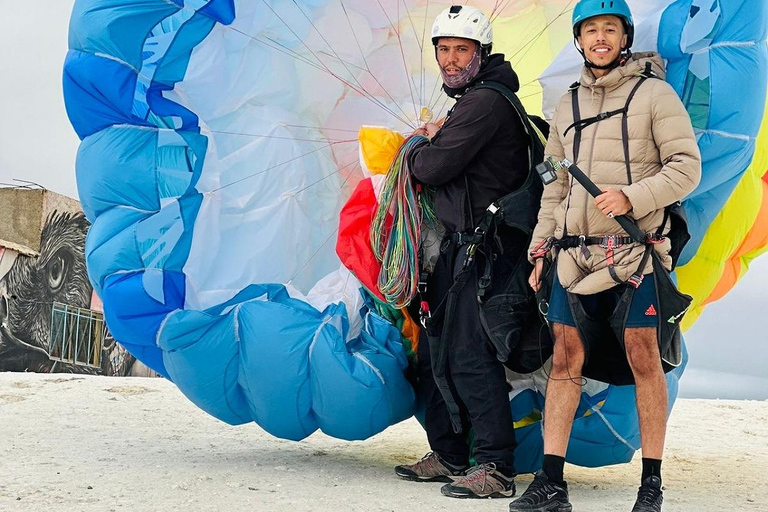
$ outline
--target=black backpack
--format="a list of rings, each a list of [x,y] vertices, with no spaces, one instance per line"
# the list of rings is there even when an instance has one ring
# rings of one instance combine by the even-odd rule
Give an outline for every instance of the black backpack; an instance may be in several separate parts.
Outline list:
[[[495,90],[507,99],[519,117],[530,140],[529,149],[529,170],[527,178],[521,187],[493,202],[476,228],[476,235],[483,239],[479,244],[484,255],[485,269],[479,269],[478,290],[481,323],[497,354],[497,358],[511,370],[518,373],[530,373],[542,367],[552,354],[553,341],[538,311],[536,298],[527,281],[532,268],[527,258],[527,249],[537,222],[543,188],[543,184],[535,168],[544,158],[545,143],[549,133],[549,123],[537,116],[529,116],[516,94],[510,89],[502,84],[494,82],[478,82],[475,87]],[[503,282],[494,282],[493,262],[504,256],[495,242],[499,229],[518,231],[524,247],[512,265],[512,270],[503,274]]]

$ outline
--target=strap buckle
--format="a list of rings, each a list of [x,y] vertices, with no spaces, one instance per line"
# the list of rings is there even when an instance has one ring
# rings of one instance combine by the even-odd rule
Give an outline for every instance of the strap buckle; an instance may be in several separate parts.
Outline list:
[[[428,273],[422,271],[419,275],[419,280],[417,286],[417,292],[420,294],[426,294],[428,287],[427,278],[428,280]]]
[[[586,240],[586,236],[582,234],[578,236],[579,242],[577,247],[579,247],[582,255],[585,259],[589,260],[591,257],[591,253],[587,246]]]
[[[614,250],[622,245],[621,242],[620,237],[616,235],[609,235],[602,237],[598,245],[605,249],[606,255],[606,262],[610,272],[614,264]]]
[[[539,259],[545,257],[548,252],[552,249],[554,242],[554,237],[548,237],[535,246],[529,254],[534,260]]]
[[[490,213],[491,215],[495,215],[500,209],[500,207],[494,203],[493,202],[487,207],[486,211]]]
[[[462,267],[464,271],[473,264],[475,256],[476,251],[478,246],[474,243],[471,243],[467,249],[467,255]]]
[[[479,227],[474,232],[470,234],[462,232],[456,232],[451,235],[451,239],[456,245],[461,246],[470,244],[475,245],[481,240],[484,233]]]
[[[640,273],[636,273],[632,275],[631,275],[629,279],[628,278],[627,283],[634,287],[636,289],[638,289],[642,283],[644,278],[644,275]]]
[[[601,247],[607,250],[611,250],[616,249],[624,245],[622,242],[623,237],[619,235],[606,235],[601,238],[598,244]]]

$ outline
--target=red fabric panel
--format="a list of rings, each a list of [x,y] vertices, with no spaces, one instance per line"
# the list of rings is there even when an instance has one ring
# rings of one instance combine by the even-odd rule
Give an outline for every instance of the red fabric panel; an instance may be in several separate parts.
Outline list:
[[[370,243],[370,229],[378,204],[371,177],[360,182],[343,208],[340,215],[339,230],[336,247],[336,252],[346,268],[352,272],[367,290],[380,300],[385,301],[377,285],[381,266],[374,256]],[[388,214],[386,222],[386,229],[390,230],[392,223],[392,217]]]

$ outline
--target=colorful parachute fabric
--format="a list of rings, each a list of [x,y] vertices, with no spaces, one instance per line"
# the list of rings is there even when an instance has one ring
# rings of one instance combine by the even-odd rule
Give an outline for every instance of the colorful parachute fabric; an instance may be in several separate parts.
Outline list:
[[[384,126],[408,135],[426,106],[439,118],[448,108],[429,42],[431,19],[450,2],[418,0],[259,0],[78,0],[73,11],[64,81],[66,103],[71,122],[82,141],[76,165],[81,202],[92,225],[86,250],[91,281],[101,297],[112,334],[140,359],[175,382],[192,401],[216,417],[233,424],[254,421],[276,436],[300,440],[318,429],[342,439],[364,439],[414,414],[415,393],[403,374],[408,364],[402,333],[362,296],[358,279],[341,266],[334,249],[342,206],[371,166],[365,155],[361,166],[357,135],[361,126]],[[765,138],[754,162],[755,138],[765,103],[766,51],[766,6],[753,6],[748,14],[742,2],[721,0],[696,11],[699,2],[630,2],[645,18],[637,29],[641,39],[670,58],[670,78],[681,93],[687,91],[706,162],[700,202],[693,202],[696,240],[689,266],[722,232],[732,236],[722,257],[746,261],[765,245],[765,189],[755,185],[766,169]],[[521,97],[532,112],[538,111],[543,95],[535,79],[569,42],[572,0],[471,1],[494,17],[497,50],[505,51],[522,78]],[[592,466],[627,461],[640,445],[632,390],[591,383],[585,387],[568,456],[572,462]],[[540,424],[545,378],[537,376],[509,376],[515,390],[511,403],[520,440],[518,470],[535,470],[541,450]],[[564,51],[550,69],[576,64],[573,54]],[[544,95],[545,106],[565,91],[562,87]],[[673,397],[680,371],[668,377]],[[708,294],[729,284],[713,283]],[[734,231],[733,218],[744,225]]]

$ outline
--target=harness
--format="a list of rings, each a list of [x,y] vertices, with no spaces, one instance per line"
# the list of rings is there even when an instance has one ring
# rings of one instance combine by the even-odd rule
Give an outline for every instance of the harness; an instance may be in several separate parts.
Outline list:
[[[531,121],[518,97],[512,90],[500,83],[482,81],[475,84],[474,89],[491,89],[501,94],[512,106],[519,118],[529,139],[528,150],[528,163],[529,171],[525,181],[520,188],[491,203],[486,209],[484,215],[471,234],[455,233],[451,236],[458,245],[471,244],[470,250],[474,253],[479,247],[486,256],[486,265],[478,284],[478,301],[482,302],[492,282],[492,254],[501,252],[500,244],[497,238],[496,228],[501,223],[518,230],[530,238],[537,221],[543,187],[535,168],[535,163],[543,160],[546,137]],[[466,194],[469,198],[468,186]]]
[[[586,119],[581,118],[578,95],[580,87],[580,82],[575,82],[570,88],[572,98],[573,122],[562,135],[566,136],[570,130],[574,128],[574,162],[578,161],[583,130],[587,127],[618,115],[622,115],[622,142],[628,186],[632,184],[628,127],[628,117],[629,107],[636,93],[647,79],[659,79],[652,69],[651,63],[647,62],[645,68],[628,96],[623,108],[601,113]],[[607,267],[610,275],[618,285],[623,282],[615,272],[614,263],[615,251],[624,245],[630,245],[634,243],[641,243],[646,245],[646,251],[650,250],[651,246],[660,243],[664,240],[662,233],[668,219],[669,212],[665,208],[665,217],[657,233],[640,240],[631,236],[615,236],[611,235],[600,237],[573,236],[568,234],[566,221],[562,238],[553,243],[558,248],[567,248],[580,247],[585,258],[590,256],[588,245],[597,245],[605,250]],[[641,275],[648,258],[644,258],[641,266],[633,276]]]
[[[430,342],[430,353],[435,381],[446,403],[454,429],[457,433],[461,431],[460,410],[454,398],[446,374],[448,353],[451,343],[452,328],[459,295],[477,270],[477,299],[479,306],[481,323],[497,354],[497,358],[504,363],[519,363],[516,357],[510,357],[515,348],[510,345],[511,340],[517,342],[523,335],[522,330],[530,323],[528,311],[537,319],[534,301],[524,279],[516,293],[505,295],[506,300],[519,295],[524,297],[520,306],[528,308],[502,327],[498,326],[489,310],[499,307],[497,297],[489,294],[492,285],[494,260],[504,254],[498,234],[498,227],[502,224],[515,229],[530,240],[537,220],[543,186],[535,169],[535,163],[543,160],[545,136],[529,119],[522,104],[513,91],[500,83],[480,81],[472,89],[492,89],[506,98],[519,118],[529,139],[528,150],[528,174],[523,184],[516,190],[491,203],[486,209],[482,218],[471,232],[450,233],[447,237],[457,254],[463,261],[458,271],[453,277],[453,283],[440,303],[432,310],[426,301],[421,301],[420,318]],[[480,255],[485,264],[479,270],[477,263]],[[529,265],[523,251],[521,255],[522,264]],[[527,368],[515,368],[523,373]],[[539,367],[526,370],[534,371]],[[467,182],[467,199],[469,194]]]
[[[574,162],[578,162],[583,130],[587,127],[618,115],[622,115],[622,142],[627,180],[628,185],[632,184],[628,126],[628,117],[629,107],[636,93],[646,80],[652,78],[659,79],[652,69],[651,63],[647,61],[645,69],[641,72],[640,77],[628,96],[623,108],[601,113],[589,118],[583,119],[581,117],[578,95],[580,87],[580,82],[576,82],[569,87],[572,97],[572,108],[574,121],[565,131],[563,136],[567,135],[570,130],[574,129],[574,141],[573,145],[574,157]],[[622,241],[615,238],[612,238],[599,245],[605,249],[609,274],[617,284],[622,283],[615,271],[614,264],[615,251],[623,245],[635,242],[635,240]],[[587,244],[581,243],[576,246],[582,246],[582,253],[586,259],[590,254],[586,248]],[[564,228],[563,238],[567,240],[571,238],[568,234],[566,221]],[[573,241],[566,241],[566,247],[573,247]],[[567,203],[570,205],[570,195]]]
[[[670,254],[675,266],[683,247],[690,237],[681,204],[678,202],[665,208],[663,221],[654,234],[644,234],[631,217],[623,217],[632,224],[626,230],[630,236],[611,235],[603,236],[574,236],[568,234],[566,224],[562,238],[544,240],[530,252],[533,259],[544,258],[554,249],[555,253],[554,261],[545,258],[546,275],[550,290],[556,268],[556,254],[560,249],[581,248],[585,258],[591,255],[587,247],[596,245],[605,249],[607,266],[612,278],[619,284],[627,284],[609,320],[610,328],[624,350],[624,333],[634,293],[640,287],[649,258],[653,258],[653,268],[659,305],[659,325],[657,331],[664,370],[668,371],[678,366],[681,362],[680,332],[679,323],[693,298],[679,292],[672,281],[670,275],[653,248],[669,237],[672,243]],[[574,121],[566,130],[564,135],[574,128],[574,160],[578,160],[582,132],[586,127],[617,115],[622,115],[622,139],[628,183],[632,183],[629,155],[628,116],[629,105],[638,89],[648,78],[659,78],[652,72],[650,63],[646,63],[646,67],[629,95],[623,108],[599,114],[591,118],[581,119],[578,101],[579,82],[571,86]],[[625,283],[619,279],[614,268],[615,251],[622,246],[636,243],[645,245],[645,251],[637,269]],[[577,295],[567,293],[570,308],[582,338],[589,344],[605,337],[607,333],[599,327],[594,319],[588,317]],[[568,171],[583,184],[594,197],[601,192],[574,164]],[[609,379],[599,376],[592,377],[618,384],[630,384],[611,373]],[[547,315],[549,289],[544,298],[539,297],[540,311]],[[662,232],[669,221],[671,226],[666,238]]]

